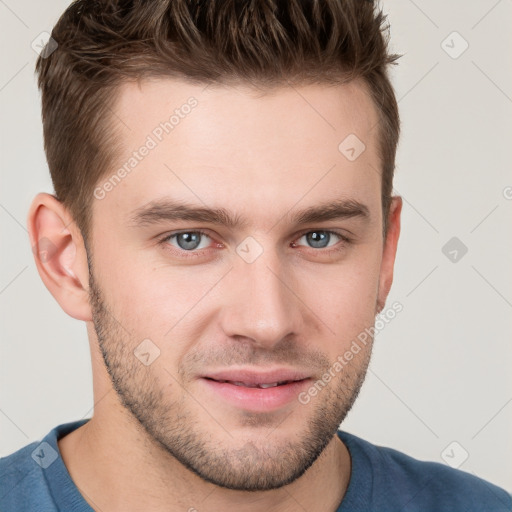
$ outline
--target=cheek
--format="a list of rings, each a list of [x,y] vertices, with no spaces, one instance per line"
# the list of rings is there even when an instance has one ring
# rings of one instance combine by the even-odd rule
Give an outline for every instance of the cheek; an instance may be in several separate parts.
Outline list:
[[[193,333],[202,326],[197,316],[202,311],[201,306],[208,303],[207,298],[209,293],[225,272],[225,269],[211,266],[175,267],[146,259],[118,258],[118,265],[110,265],[109,271],[104,271],[105,284],[108,288],[108,304],[112,305],[113,312],[116,318],[134,338],[142,340],[148,338],[154,341],[162,350],[171,344],[176,357],[188,348],[189,341],[194,338]]]
[[[335,333],[335,342],[336,350],[340,350],[366,328],[373,325],[377,298],[380,262],[375,256],[375,250],[358,251],[357,255],[340,265],[324,269],[320,273],[316,272],[314,277],[310,274],[303,276],[303,295],[308,298],[306,302]]]
[[[189,293],[182,293],[183,287],[180,279],[171,278],[160,273],[153,273],[145,274],[141,272],[133,274],[125,273],[123,281],[115,288],[115,299],[116,309],[124,322],[128,323],[132,330],[140,335],[149,337],[153,336],[156,339],[163,339],[166,335],[187,313],[191,306]],[[188,285],[192,286],[189,281]]]

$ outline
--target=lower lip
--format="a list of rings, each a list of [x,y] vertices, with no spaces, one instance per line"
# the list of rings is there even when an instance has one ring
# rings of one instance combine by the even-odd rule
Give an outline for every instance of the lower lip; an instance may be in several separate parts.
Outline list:
[[[263,388],[239,386],[226,382],[220,382],[205,378],[199,379],[205,384],[206,388],[236,407],[247,410],[258,412],[267,412],[278,409],[295,400],[298,400],[298,395],[308,384],[310,379],[306,379],[278,386],[267,388]]]

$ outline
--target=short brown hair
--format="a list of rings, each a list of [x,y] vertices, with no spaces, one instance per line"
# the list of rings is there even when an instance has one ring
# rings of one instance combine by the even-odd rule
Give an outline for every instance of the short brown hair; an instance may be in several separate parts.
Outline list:
[[[42,100],[42,115],[45,150],[56,196],[68,209],[86,241],[89,234],[94,186],[112,169],[117,143],[111,106],[121,83],[150,77],[173,77],[197,84],[243,83],[263,87],[310,84],[341,84],[359,78],[366,86],[379,114],[378,139],[382,180],[383,235],[386,234],[400,124],[397,103],[387,72],[387,65],[395,62],[400,55],[388,53],[386,16],[371,0],[77,0],[70,5],[53,28],[52,37],[59,47],[47,56],[44,51],[35,63]]]

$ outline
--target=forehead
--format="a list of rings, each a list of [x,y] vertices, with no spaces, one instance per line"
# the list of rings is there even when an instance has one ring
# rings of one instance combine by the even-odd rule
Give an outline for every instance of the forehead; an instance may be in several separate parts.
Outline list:
[[[242,150],[261,144],[301,148],[307,142],[318,143],[318,138],[327,138],[326,143],[335,142],[341,137],[354,133],[366,143],[370,143],[378,119],[375,107],[368,94],[366,85],[359,80],[336,86],[324,84],[278,87],[270,89],[257,89],[244,85],[195,85],[175,79],[152,79],[120,85],[112,113],[119,122],[118,127],[125,142],[133,145],[139,141],[131,139],[143,133],[152,133],[159,125],[171,120],[174,132],[188,137],[190,133],[187,127],[194,131],[194,144],[211,146],[230,138],[230,151],[238,147]],[[281,131],[284,126],[287,132]],[[192,109],[187,107],[193,103]]]
[[[135,209],[165,195],[192,203],[221,207],[228,201],[234,212],[265,215],[278,214],[278,205],[287,211],[299,201],[301,208],[331,199],[378,200],[380,191],[379,161],[376,143],[378,118],[376,110],[364,87],[358,81],[336,86],[326,85],[292,86],[263,91],[245,86],[215,86],[195,85],[173,79],[155,79],[122,85],[112,109],[114,123],[122,148],[113,167],[99,185],[103,185],[113,174],[123,175],[109,189],[100,209],[115,204],[117,214],[126,216]]]

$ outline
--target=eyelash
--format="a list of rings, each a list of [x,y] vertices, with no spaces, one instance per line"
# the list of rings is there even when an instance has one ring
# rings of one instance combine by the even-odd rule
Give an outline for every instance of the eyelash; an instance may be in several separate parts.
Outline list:
[[[337,231],[324,229],[312,229],[301,232],[295,240],[298,240],[308,233],[317,232],[327,233],[331,235],[333,234],[341,239],[342,243],[341,244],[337,244],[331,248],[321,249],[310,248],[311,250],[324,255],[329,255],[341,251],[347,245],[352,244],[352,239]],[[200,229],[196,229],[192,230],[183,230],[165,235],[159,242],[166,249],[176,254],[175,250],[180,254],[187,253],[191,254],[185,257],[199,257],[204,251],[208,251],[208,249],[203,249],[187,251],[182,249],[178,249],[174,247],[170,250],[168,242],[180,234],[187,233],[194,233],[212,239],[212,238],[207,232]]]

